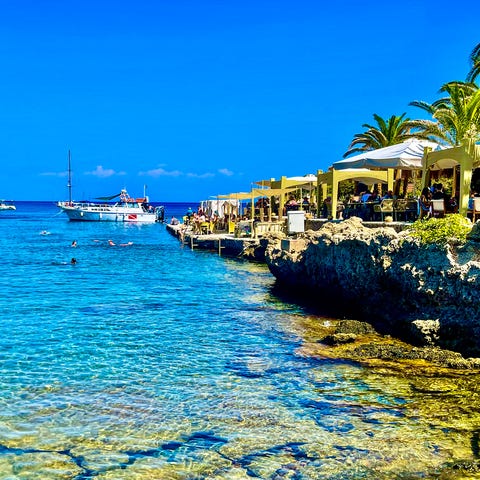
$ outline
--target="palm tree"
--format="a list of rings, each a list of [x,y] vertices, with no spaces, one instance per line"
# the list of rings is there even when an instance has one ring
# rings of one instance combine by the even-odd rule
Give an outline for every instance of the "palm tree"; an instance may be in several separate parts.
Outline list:
[[[363,124],[362,127],[368,129],[362,133],[355,134],[353,139],[343,157],[345,158],[354,153],[360,153],[404,142],[404,141],[413,137],[427,138],[420,133],[417,135],[412,134],[413,124],[409,118],[405,118],[406,112],[399,116],[393,115],[386,120],[376,114],[372,114],[377,124],[378,125]]]
[[[480,75],[480,42],[472,51],[470,55],[470,59],[472,66],[470,72],[468,73],[467,80],[469,82],[475,82],[476,78]]]
[[[412,101],[410,105],[420,108],[432,116],[433,120],[415,120],[411,122],[418,134],[444,145],[455,146],[476,142],[480,140],[480,91],[474,83],[454,81],[444,84],[439,92],[447,95],[430,104],[423,101]]]

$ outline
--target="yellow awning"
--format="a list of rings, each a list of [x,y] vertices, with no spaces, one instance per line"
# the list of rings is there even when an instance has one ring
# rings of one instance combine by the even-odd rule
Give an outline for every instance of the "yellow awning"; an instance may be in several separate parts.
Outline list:
[[[243,192],[239,192],[237,193],[233,193],[221,195],[218,195],[218,198],[223,199],[235,199],[240,200],[245,199],[249,199],[252,197],[251,193]]]

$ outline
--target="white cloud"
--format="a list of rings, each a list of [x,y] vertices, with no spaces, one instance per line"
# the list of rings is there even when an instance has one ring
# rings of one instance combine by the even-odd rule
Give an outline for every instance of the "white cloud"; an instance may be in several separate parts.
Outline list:
[[[126,172],[122,171],[118,172],[112,169],[104,169],[102,165],[98,165],[95,170],[89,172],[85,172],[84,171],[85,175],[90,175],[95,176],[101,178],[105,178],[110,177],[116,175],[126,175]]]
[[[179,170],[168,170],[160,166],[157,168],[145,171],[141,171],[137,174],[140,176],[161,177],[161,176],[174,177],[178,177],[185,176],[191,178],[207,178],[214,177],[215,173],[208,172],[202,173],[196,173],[190,172],[186,173]],[[224,168],[224,170],[223,174],[226,175],[233,174]]]
[[[158,167],[160,168],[152,169],[147,171],[143,171],[139,172],[140,177],[141,176],[149,176],[153,177],[166,176],[170,176],[177,177],[183,175],[182,171],[174,170],[170,171],[163,169],[165,168]]]
[[[234,173],[230,170],[226,168],[223,168],[218,170],[219,173],[226,176],[232,176]]]
[[[216,174],[206,172],[206,173],[201,174],[193,173],[187,173],[187,176],[193,178],[208,178],[216,176],[214,175]]]

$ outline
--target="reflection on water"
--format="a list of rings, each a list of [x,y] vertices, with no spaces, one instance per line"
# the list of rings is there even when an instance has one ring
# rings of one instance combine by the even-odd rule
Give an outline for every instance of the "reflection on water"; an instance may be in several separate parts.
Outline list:
[[[220,258],[213,254],[183,248],[158,225],[135,228],[116,225],[74,225],[57,216],[46,222],[49,210],[23,217],[13,229],[0,222],[0,282],[4,295],[0,300],[2,319],[0,335],[0,479],[347,479],[480,478],[474,467],[479,454],[479,395],[476,375],[423,369],[420,375],[414,368],[381,364],[367,368],[357,363],[323,356],[316,350],[316,325],[330,321],[276,297],[272,290],[273,279],[264,266]],[[70,256],[72,237],[79,243],[75,251],[77,266],[51,266],[52,258],[61,260]],[[112,250],[103,240],[111,238],[117,243],[133,241],[130,248]],[[463,461],[471,472],[449,466]],[[51,232],[47,239],[37,234],[44,228]]]

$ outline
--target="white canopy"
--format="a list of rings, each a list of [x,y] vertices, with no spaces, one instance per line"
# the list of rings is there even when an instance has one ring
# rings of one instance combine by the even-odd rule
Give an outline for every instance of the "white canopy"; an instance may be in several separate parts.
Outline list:
[[[313,174],[308,174],[304,176],[301,176],[287,177],[287,180],[302,183],[308,183],[315,182],[315,184],[317,180],[317,176]]]
[[[375,168],[380,169],[395,168],[409,170],[422,169],[422,160],[424,153],[424,148],[429,147],[433,150],[439,148],[437,143],[425,140],[411,139],[402,143],[370,151],[333,163],[333,168],[340,170],[351,168]]]

